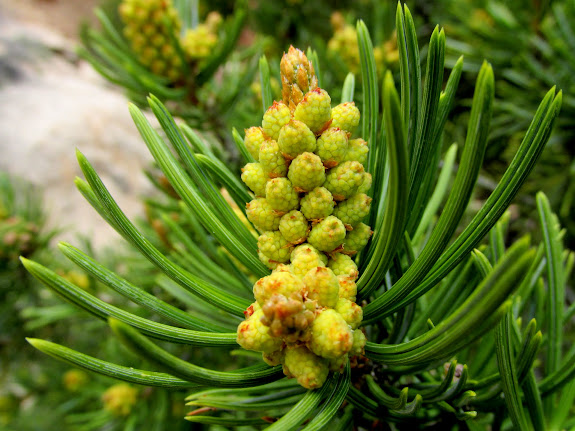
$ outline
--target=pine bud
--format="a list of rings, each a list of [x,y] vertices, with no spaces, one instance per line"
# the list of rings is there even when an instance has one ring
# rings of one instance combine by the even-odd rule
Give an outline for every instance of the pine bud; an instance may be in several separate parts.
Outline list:
[[[309,302],[304,304],[301,295],[289,297],[275,293],[262,307],[265,318],[262,319],[262,323],[269,327],[270,333],[273,337],[280,337],[284,340],[290,342],[302,341],[305,337],[304,333],[311,325],[315,317],[315,307]]]
[[[361,307],[348,299],[344,298],[340,298],[337,302],[334,308],[344,319],[349,326],[353,329],[356,329],[360,325],[363,318],[363,311]]]
[[[365,194],[357,194],[342,202],[340,202],[334,210],[333,215],[337,217],[347,226],[355,227],[359,223],[369,214],[372,199]]]
[[[337,311],[328,308],[322,311],[315,319],[312,326],[312,332],[311,341],[309,345],[312,352],[321,357],[326,358],[335,359],[347,354],[353,346],[353,333],[349,326],[341,315]]]
[[[340,59],[340,61],[343,61],[349,70],[355,74],[359,73],[359,66],[360,62],[359,49],[357,39],[357,34],[354,26],[346,24],[344,19],[337,19],[337,23],[334,27],[335,31],[333,37],[329,40],[327,48],[330,55]]]
[[[340,253],[336,253],[333,257],[329,259],[328,264],[328,268],[332,269],[332,270],[337,277],[342,275],[350,278],[356,280],[359,274],[357,265],[350,256]],[[349,298],[346,294],[344,297]],[[355,293],[352,295],[355,296]]]
[[[246,205],[246,214],[249,221],[259,230],[264,232],[267,231],[274,231],[278,229],[282,217],[271,207],[265,198],[259,198],[251,201]]]
[[[337,218],[333,216],[329,216],[313,227],[308,238],[308,242],[319,250],[326,252],[330,252],[332,251],[342,244],[346,234],[346,229],[343,223]]]
[[[265,140],[260,148],[259,155],[259,160],[265,174],[270,178],[285,177],[287,172],[287,163],[280,150],[277,141],[273,140]]]
[[[348,141],[348,148],[343,160],[344,161],[356,161],[360,163],[365,166],[366,161],[367,163],[369,148],[367,142],[361,138],[357,138]]]
[[[352,347],[350,351],[350,355],[364,355],[364,348],[367,341],[365,334],[359,329],[355,329],[353,332],[353,343]]]
[[[305,287],[302,281],[294,275],[288,272],[274,272],[268,276],[261,278],[254,284],[253,289],[254,295],[259,305],[262,306],[274,295],[282,295],[290,298],[299,296],[302,299]]]
[[[317,187],[305,195],[300,202],[302,212],[308,220],[320,220],[332,214],[335,204],[331,193],[325,187]]]
[[[368,145],[363,139],[348,140],[359,123],[359,111],[353,103],[343,103],[332,109],[329,94],[318,87],[311,65],[302,53],[292,47],[281,61],[284,102],[275,102],[265,113],[261,128],[255,127],[246,130],[244,141],[247,149],[260,162],[246,165],[241,177],[257,197],[247,205],[247,217],[262,233],[258,239],[258,257],[273,272],[255,283],[253,289],[256,302],[246,309],[246,320],[238,330],[238,339],[244,347],[266,349],[263,354],[264,361],[273,366],[281,363],[287,377],[297,377],[299,385],[313,389],[323,385],[329,371],[342,372],[349,360],[348,353],[361,354],[366,341],[362,333],[353,331],[361,324],[363,312],[360,306],[356,304],[358,269],[351,257],[354,248],[364,247],[372,231],[360,222],[368,215],[371,199],[366,193],[371,185],[371,175],[365,172],[363,164],[367,161]],[[268,344],[259,341],[261,326],[267,327]],[[247,322],[256,316],[264,316],[250,326]]]
[[[356,193],[357,190],[364,180],[364,167],[359,162],[353,161],[349,161],[341,164],[330,170],[326,176],[326,179],[323,185],[326,188],[331,192],[335,200],[339,201],[347,199]]]
[[[350,134],[354,133],[359,123],[360,117],[360,113],[354,102],[345,102],[333,108],[331,112],[332,123],[331,124],[332,127],[337,127],[344,130]]]
[[[367,194],[371,188],[372,184],[372,175],[366,172],[364,174],[363,180],[361,184],[357,189],[357,193],[362,193]]]
[[[262,319],[264,316],[263,310],[258,310],[240,324],[237,329],[237,343],[244,348],[248,350],[263,352],[273,352],[277,350],[282,346],[282,340],[271,336],[270,332],[270,328],[262,323]]]
[[[296,157],[289,166],[288,176],[294,187],[298,188],[301,191],[309,191],[322,185],[326,178],[325,169],[321,160],[317,155],[309,152],[304,152]]]
[[[295,346],[297,347],[288,348],[285,355],[284,366],[284,372],[287,376],[296,378],[298,383],[305,388],[309,389],[313,389],[321,387],[327,378],[329,371],[328,361],[315,355],[304,346]]]
[[[283,126],[289,123],[291,116],[290,109],[282,102],[273,101],[274,102],[271,107],[266,112],[263,117],[262,126],[264,133],[272,139],[277,141],[280,131]]]
[[[245,130],[245,134],[244,143],[248,151],[256,161],[259,161],[259,151],[261,146],[265,139],[262,128],[260,127],[251,127]]]
[[[307,243],[296,246],[292,252],[290,259],[292,262],[300,257],[300,254],[303,255],[311,253],[315,254],[323,264],[317,266],[323,266],[327,265],[328,260],[327,256],[308,243]]]
[[[76,369],[72,369],[65,372],[62,379],[64,386],[68,391],[73,392],[78,392],[88,385],[89,379],[89,375],[84,371]]]
[[[130,385],[123,383],[119,383],[108,388],[101,396],[104,405],[104,409],[116,416],[128,416],[137,402],[138,398],[138,390]]]
[[[280,66],[282,85],[282,92],[283,102],[293,111],[303,98],[306,93],[318,87],[317,78],[312,64],[307,58],[305,54],[300,50],[290,46],[288,52],[284,54],[280,62]]]
[[[281,234],[278,230],[273,232],[269,231],[259,236],[258,241],[258,249],[266,256],[270,259],[279,263],[284,263],[288,261],[293,247]]]
[[[199,24],[198,26],[192,29],[187,29],[181,41],[182,48],[188,58],[197,61],[209,57],[212,53],[214,48],[218,41],[218,36],[207,24]]]
[[[290,180],[285,177],[271,179],[266,186],[266,198],[269,204],[274,210],[282,212],[290,211],[299,207],[299,195],[294,189]]]
[[[292,119],[290,122],[281,128],[278,139],[278,143],[281,151],[285,158],[292,159],[305,152],[314,152],[316,148],[316,141],[315,136],[313,133],[303,122]]]
[[[220,13],[216,11],[210,11],[206,17],[205,24],[209,27],[210,31],[215,33],[219,28],[223,22],[223,19]]]
[[[357,293],[357,286],[354,279],[350,277],[342,275],[337,276],[339,284],[339,297],[347,299],[351,301],[355,302]]]
[[[312,132],[316,134],[320,132],[325,128],[327,123],[331,120],[331,99],[329,95],[324,89],[316,88],[306,94],[301,102],[296,106],[294,113],[294,118],[305,123],[310,128]]]
[[[272,271],[272,273],[277,272],[287,272],[292,273],[292,270],[290,265],[288,264],[277,264],[276,268]]]
[[[335,32],[336,32],[344,28],[346,24],[345,19],[341,12],[337,11],[334,11],[331,16],[330,18],[330,22]]]
[[[123,0],[120,4],[118,9],[120,17],[124,24],[124,35],[129,42],[139,61],[157,75],[170,78],[174,82],[183,78],[181,66],[181,61],[175,50],[167,50],[163,47],[175,36],[179,34],[181,26],[181,20],[171,0],[150,0],[146,2],[142,2],[135,0]]]
[[[306,243],[295,248],[291,256],[291,267],[294,275],[303,278],[307,272],[316,267],[325,267],[327,260],[326,256],[313,247]]]
[[[309,232],[309,228],[308,221],[300,211],[294,210],[284,215],[281,219],[279,225],[279,230],[285,239],[292,244],[297,244],[305,241]]]
[[[262,165],[259,163],[247,163],[242,169],[242,173],[241,178],[244,183],[253,191],[256,196],[265,196],[265,190],[267,182],[269,179],[269,177],[264,170]]]
[[[302,280],[307,290],[307,297],[311,300],[316,301],[319,306],[326,307],[335,307],[338,301],[339,287],[339,283],[337,278],[331,269],[324,267],[317,267],[308,271],[305,275]]]
[[[327,168],[333,167],[343,161],[348,149],[348,136],[346,131],[336,127],[331,127],[324,131],[317,141],[317,145],[316,154],[320,157]]]
[[[369,239],[373,233],[369,227],[363,223],[359,223],[359,224],[355,226],[353,230],[347,233],[345,240],[343,241],[344,251],[349,252],[359,252],[366,246]]]
[[[278,269],[276,268],[280,265],[282,265],[280,263],[271,259],[266,256],[260,251],[258,249],[258,257],[263,264],[268,268],[272,270]]]

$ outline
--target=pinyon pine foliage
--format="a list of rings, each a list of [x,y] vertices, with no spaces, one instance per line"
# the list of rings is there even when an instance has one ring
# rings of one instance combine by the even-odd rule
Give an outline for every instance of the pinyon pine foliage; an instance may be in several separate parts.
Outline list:
[[[123,88],[130,99],[141,107],[147,105],[146,96],[151,93],[170,106],[171,110],[187,120],[188,124],[200,130],[210,130],[222,136],[228,131],[222,129],[227,116],[243,117],[233,110],[242,99],[257,70],[257,62],[241,62],[246,53],[234,51],[247,14],[245,4],[239,1],[232,16],[222,17],[217,11],[210,12],[201,22],[199,3],[186,0],[109,0],[95,11],[101,28],[85,26],[81,31],[82,45],[79,49],[79,55],[90,63],[97,72],[110,82]],[[246,51],[248,56],[262,48],[259,42]]]
[[[25,268],[64,299],[106,321],[117,338],[149,363],[148,370],[114,363],[114,358],[96,358],[46,340],[28,339],[36,349],[82,368],[134,384],[189,390],[187,420],[212,425],[278,430],[357,429],[565,429],[573,426],[572,407],[575,396],[575,349],[563,350],[570,340],[563,330],[575,312],[565,304],[565,286],[574,258],[561,244],[562,232],[544,194],[537,196],[543,244],[533,248],[527,235],[507,246],[504,235],[510,219],[506,209],[533,168],[550,135],[561,104],[561,93],[552,88],[542,101],[517,152],[495,189],[477,213],[463,220],[485,154],[494,94],[494,78],[490,64],[484,63],[477,78],[466,138],[453,179],[457,145],[443,152],[442,131],[455,97],[464,61],[460,58],[444,83],[445,32],[436,27],[428,46],[425,80],[422,75],[415,27],[409,9],[399,4],[396,17],[400,72],[399,94],[388,71],[380,95],[371,40],[363,21],[357,24],[362,74],[361,115],[354,103],[354,76],[346,80],[339,103],[331,100],[313,66],[301,52],[291,48],[282,61],[283,100],[272,102],[268,63],[261,61],[264,120],[234,138],[246,163],[240,181],[189,128],[180,128],[160,101],[152,95],[147,99],[162,128],[160,135],[136,106],[129,107],[137,128],[176,193],[193,232],[174,231],[181,244],[178,257],[165,255],[125,216],[86,157],[77,152],[85,178],[75,180],[80,191],[105,220],[162,272],[170,291],[185,302],[202,305],[197,313],[187,312],[144,291],[66,242],[58,246],[65,256],[100,282],[159,316],[153,321],[106,303],[38,263],[22,258]],[[254,363],[232,371],[221,371],[183,360],[164,349],[157,341],[184,344],[190,349],[228,347]],[[225,188],[238,210],[221,193]]]

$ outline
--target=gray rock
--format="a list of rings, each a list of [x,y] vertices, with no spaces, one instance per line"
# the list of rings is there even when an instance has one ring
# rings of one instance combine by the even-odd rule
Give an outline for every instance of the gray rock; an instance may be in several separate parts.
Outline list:
[[[118,89],[109,86],[86,64],[75,58],[73,43],[45,30],[30,27],[20,23],[2,21],[0,25],[0,127],[0,169],[22,177],[44,188],[51,226],[65,227],[66,231],[59,239],[71,240],[79,231],[93,238],[95,247],[108,244],[117,236],[83,198],[74,185],[74,177],[82,174],[76,162],[75,149],[82,151],[94,166],[117,201],[130,218],[143,214],[140,198],[151,193],[152,187],[141,171],[149,164],[151,158],[129,115],[127,101]]]

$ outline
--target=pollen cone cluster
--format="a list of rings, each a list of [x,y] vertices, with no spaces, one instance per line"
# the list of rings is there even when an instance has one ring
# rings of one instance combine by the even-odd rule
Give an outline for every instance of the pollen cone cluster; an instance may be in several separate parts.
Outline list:
[[[242,171],[242,179],[256,196],[247,206],[247,217],[260,233],[258,244],[260,258],[272,271],[271,275],[258,279],[253,288],[256,301],[245,311],[246,319],[238,326],[238,344],[247,349],[263,352],[264,360],[271,365],[282,364],[286,375],[297,379],[298,383],[309,389],[321,387],[330,371],[342,372],[348,357],[362,354],[366,339],[361,329],[362,309],[356,303],[358,269],[352,256],[365,247],[373,231],[361,221],[368,215],[371,201],[367,194],[371,184],[371,177],[362,166],[367,159],[368,145],[362,138],[350,139],[359,123],[360,113],[353,103],[343,103],[332,108],[329,94],[318,86],[313,67],[302,52],[292,47],[282,60],[282,77],[284,101],[276,101],[264,114],[262,126],[246,129],[245,144],[256,162],[247,164]],[[303,88],[308,90],[300,99],[299,90]]]
[[[156,75],[167,77],[172,83],[183,79],[183,58],[177,51],[177,43],[180,43],[185,60],[189,62],[197,61],[209,56],[212,48],[217,42],[217,29],[222,19],[218,13],[211,13],[204,23],[200,24],[194,29],[189,29],[180,41],[180,34],[182,25],[180,17],[171,0],[122,0],[119,6],[119,13],[124,25],[124,35],[129,42],[139,61]]]
[[[194,60],[202,60],[210,56],[214,48],[218,41],[218,37],[217,32],[222,22],[222,16],[217,12],[210,12],[207,17],[205,22],[192,29],[188,29],[182,39],[182,46],[189,59]]]
[[[360,70],[360,60],[359,47],[357,39],[357,33],[355,27],[346,23],[343,15],[339,12],[334,12],[331,17],[331,22],[334,32],[333,37],[329,40],[327,48],[330,55],[340,58],[350,71],[357,74]],[[397,63],[399,58],[399,53],[397,46],[396,35],[394,34],[391,38],[373,49],[376,66],[379,75],[383,77],[383,72]]]

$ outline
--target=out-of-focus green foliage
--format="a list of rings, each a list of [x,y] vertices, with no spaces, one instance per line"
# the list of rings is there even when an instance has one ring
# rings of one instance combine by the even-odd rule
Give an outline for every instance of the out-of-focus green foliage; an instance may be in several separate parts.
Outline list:
[[[572,248],[575,240],[575,226],[572,221],[575,210],[575,161],[572,141],[575,137],[575,101],[571,92],[575,86],[575,65],[572,60],[572,53],[575,46],[575,5],[569,1],[536,1],[528,0],[509,2],[493,0],[485,1],[455,1],[445,0],[437,4],[432,13],[433,19],[442,21],[453,36],[447,43],[446,53],[447,63],[453,65],[460,55],[465,55],[467,68],[470,72],[476,71],[485,57],[492,59],[497,78],[494,108],[497,118],[491,131],[487,157],[486,170],[491,182],[500,176],[504,167],[518,147],[521,137],[529,125],[531,111],[549,86],[555,85],[564,91],[563,109],[558,119],[558,127],[532,177],[526,184],[521,202],[526,219],[532,218],[535,213],[535,202],[532,197],[539,190],[545,190],[562,223],[567,229],[567,242]],[[448,127],[452,139],[459,141],[463,131]]]
[[[21,342],[22,326],[19,317],[20,310],[25,306],[36,302],[36,296],[32,288],[32,280],[19,264],[19,256],[32,257],[46,248],[55,231],[46,229],[46,215],[43,205],[41,193],[37,188],[23,180],[0,171],[0,358],[8,359],[15,352],[8,345],[13,342]]]

